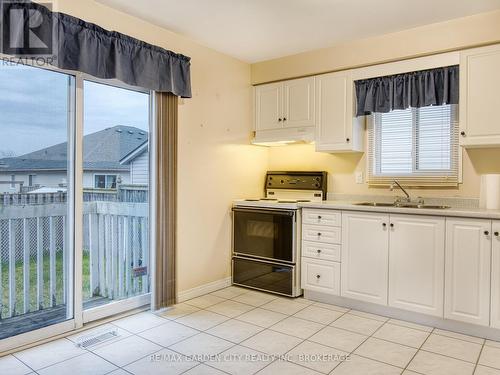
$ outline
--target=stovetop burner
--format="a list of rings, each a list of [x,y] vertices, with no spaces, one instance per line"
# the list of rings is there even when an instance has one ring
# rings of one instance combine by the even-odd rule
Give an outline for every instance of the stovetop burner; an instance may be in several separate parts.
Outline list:
[[[262,201],[269,201],[273,202],[274,201],[278,202],[278,199],[274,198],[251,198],[249,199],[245,199],[245,201],[253,202]],[[294,202],[296,202],[295,199]]]
[[[311,200],[307,199],[286,199],[266,198],[259,198],[261,199],[253,198],[249,198],[251,199],[246,199],[243,201],[252,202],[257,202],[262,201],[267,202],[286,203],[296,203],[307,202],[311,202]]]
[[[291,199],[287,200],[283,199],[285,200],[278,200],[278,203],[295,203],[306,202],[310,202],[310,200],[304,199]]]

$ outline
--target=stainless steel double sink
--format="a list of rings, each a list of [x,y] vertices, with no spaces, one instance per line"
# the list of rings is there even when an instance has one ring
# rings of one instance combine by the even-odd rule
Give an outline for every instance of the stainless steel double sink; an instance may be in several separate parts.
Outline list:
[[[377,207],[388,207],[403,208],[426,209],[446,209],[450,208],[450,206],[444,205],[432,205],[413,203],[391,203],[371,202],[364,202],[360,203],[355,203],[354,205],[362,206]]]

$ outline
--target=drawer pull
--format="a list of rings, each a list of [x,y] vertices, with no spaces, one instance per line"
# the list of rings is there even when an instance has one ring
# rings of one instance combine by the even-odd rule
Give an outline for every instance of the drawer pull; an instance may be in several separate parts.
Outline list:
[[[321,220],[322,218],[322,216],[318,216],[318,220]]]
[[[317,252],[319,255],[321,253],[321,249],[318,249]]]
[[[318,279],[320,279],[321,275],[317,274],[316,277]]]
[[[318,231],[317,236],[321,236],[322,235],[320,231],[319,233]]]

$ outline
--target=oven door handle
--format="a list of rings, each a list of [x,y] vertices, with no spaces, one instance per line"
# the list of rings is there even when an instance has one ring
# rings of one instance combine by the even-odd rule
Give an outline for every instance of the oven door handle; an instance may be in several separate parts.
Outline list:
[[[233,212],[237,212],[258,213],[262,213],[276,215],[292,217],[295,215],[295,211],[274,210],[270,209],[266,209],[254,208],[256,209],[248,208],[243,208],[233,207],[232,210]]]
[[[232,261],[239,260],[247,261],[264,264],[270,264],[274,265],[287,267],[293,269],[297,268],[295,263],[288,263],[285,261],[280,261],[265,259],[252,258],[247,256],[244,255],[246,254],[238,253],[234,253],[233,258],[232,256]]]

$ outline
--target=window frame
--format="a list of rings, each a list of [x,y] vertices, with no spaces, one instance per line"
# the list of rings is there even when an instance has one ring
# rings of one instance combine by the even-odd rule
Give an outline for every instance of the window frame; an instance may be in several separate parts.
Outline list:
[[[456,174],[448,174],[443,170],[418,170],[418,160],[416,153],[418,142],[417,134],[418,130],[417,122],[418,116],[418,109],[412,113],[412,136],[415,138],[412,141],[412,172],[405,174],[382,174],[375,174],[375,159],[379,153],[376,149],[377,144],[375,139],[378,133],[375,117],[383,114],[372,114],[367,116],[367,154],[366,161],[367,183],[372,186],[389,186],[393,180],[398,180],[410,187],[455,187],[463,182],[463,151],[459,144],[458,136],[459,128],[459,109],[458,105],[454,105],[451,110],[451,120],[454,125],[454,129],[452,129],[452,137],[455,137],[454,143],[451,139],[451,152],[457,152],[456,157],[452,154],[451,159],[451,171],[456,170]],[[456,168],[454,167],[453,163],[456,158]]]

